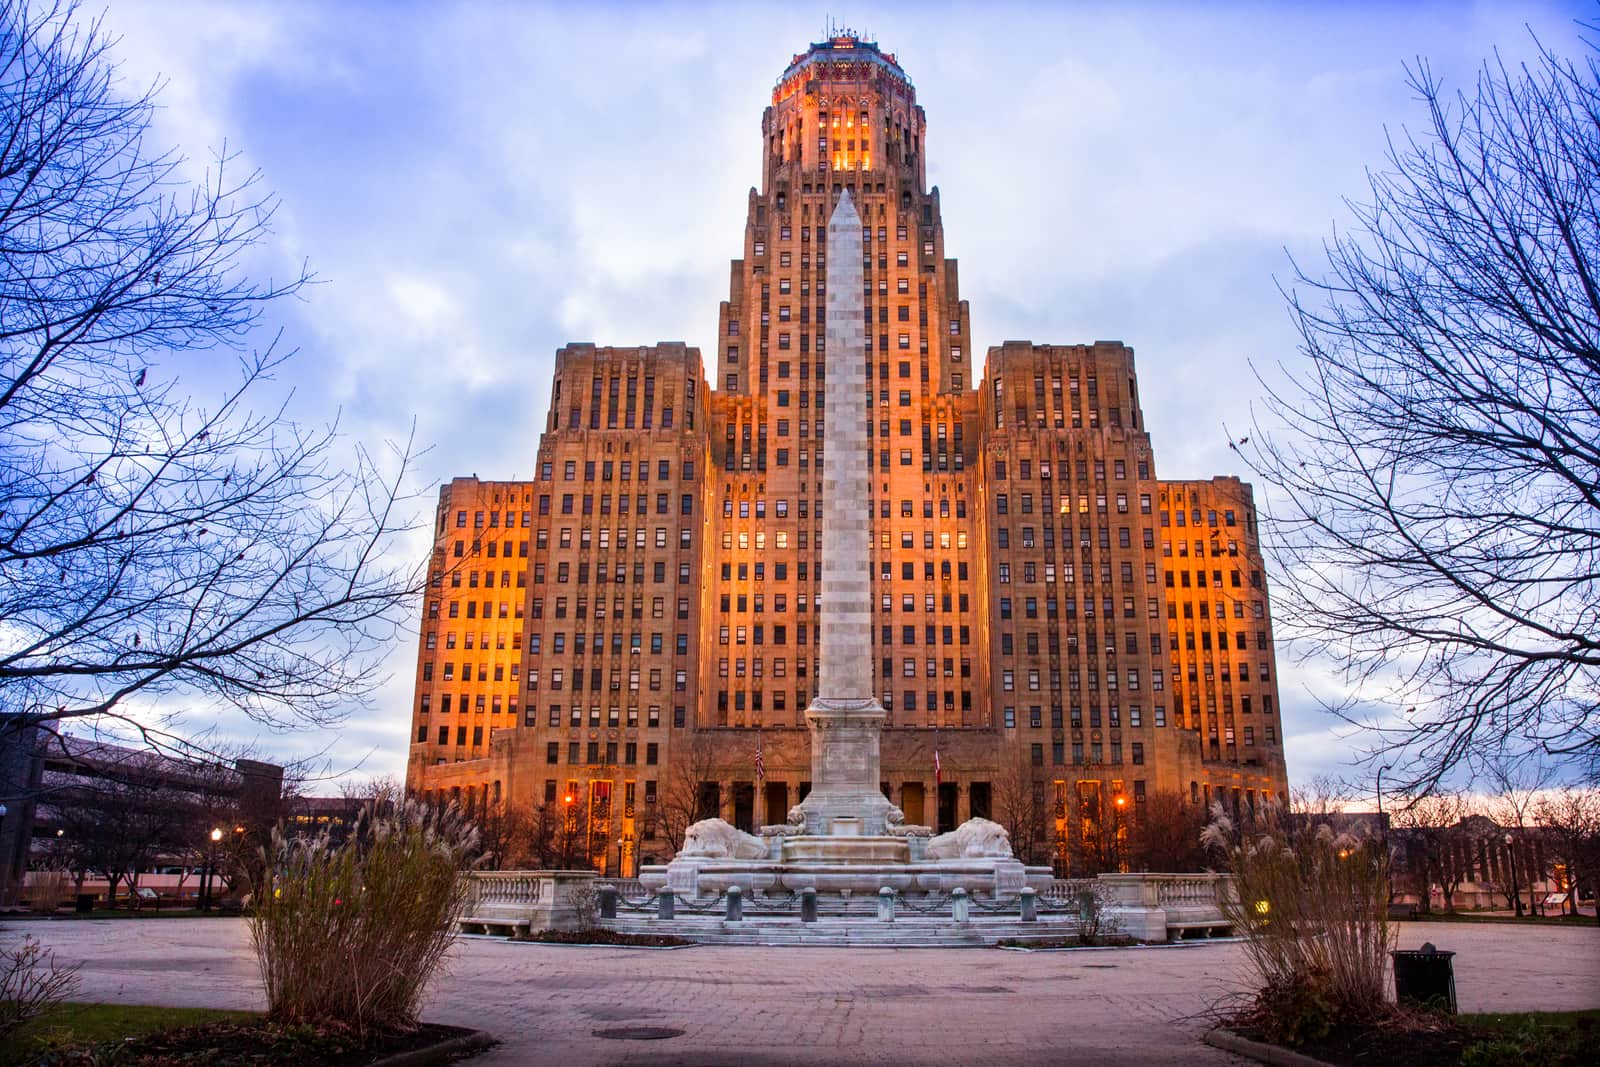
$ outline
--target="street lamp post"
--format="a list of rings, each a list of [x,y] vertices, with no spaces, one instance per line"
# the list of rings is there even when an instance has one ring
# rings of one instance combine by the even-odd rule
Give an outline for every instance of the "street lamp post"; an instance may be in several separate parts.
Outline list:
[[[1505,836],[1508,854],[1515,915],[1520,918],[1524,915],[1520,893],[1521,889],[1518,877],[1514,835],[1508,832]]]
[[[1117,870],[1121,872],[1125,870],[1123,842],[1123,814],[1127,802],[1124,794],[1118,793],[1115,798],[1114,803],[1116,814],[1113,840]]]
[[[213,828],[208,835],[210,843],[206,850],[201,876],[199,910],[204,911],[210,911],[212,892],[211,881],[214,876],[216,846],[222,838],[223,834],[220,828]]]
[[[574,807],[575,798],[570,791],[563,796],[564,809],[563,832],[562,864],[564,868],[570,869],[574,863],[574,858],[572,852],[575,834],[574,819]]]

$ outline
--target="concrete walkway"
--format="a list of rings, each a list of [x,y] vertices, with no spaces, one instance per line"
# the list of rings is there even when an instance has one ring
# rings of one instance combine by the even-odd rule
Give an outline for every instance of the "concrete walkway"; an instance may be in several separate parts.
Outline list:
[[[1241,1062],[1199,1043],[1209,1008],[1230,996],[1243,972],[1237,944],[1059,953],[1021,953],[990,949],[869,950],[700,947],[671,951],[571,948],[471,939],[461,942],[449,974],[438,982],[425,1015],[431,1021],[488,1029],[504,1043],[473,1064],[727,1064],[1224,1064]],[[262,1008],[245,922],[215,919],[12,922],[0,926],[0,946],[30,933],[84,969],[82,999],[190,1006]],[[1400,947],[1414,948],[1427,939],[1454,951],[1459,997],[1465,1012],[1600,1008],[1600,929],[1409,923],[1401,926]],[[659,1041],[596,1034],[651,1026],[683,1033]]]

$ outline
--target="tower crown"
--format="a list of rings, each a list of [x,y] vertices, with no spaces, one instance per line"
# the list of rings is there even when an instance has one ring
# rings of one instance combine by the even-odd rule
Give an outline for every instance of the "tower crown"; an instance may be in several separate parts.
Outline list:
[[[887,76],[914,94],[911,81],[893,54],[883,52],[877,43],[863,40],[852,32],[846,31],[821,42],[812,43],[805,53],[795,55],[778,80],[773,94],[774,105],[797,92],[808,91],[808,85],[834,80],[859,81],[864,77]]]

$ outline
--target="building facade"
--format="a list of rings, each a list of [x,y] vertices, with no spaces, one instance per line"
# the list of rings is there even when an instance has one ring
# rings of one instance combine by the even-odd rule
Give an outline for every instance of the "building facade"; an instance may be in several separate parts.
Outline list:
[[[419,653],[408,785],[475,804],[554,805],[582,826],[594,864],[616,874],[668,856],[686,817],[714,812],[745,829],[781,819],[808,789],[809,741],[802,714],[816,691],[827,364],[861,357],[867,373],[875,625],[869,656],[888,720],[883,739],[883,787],[909,820],[947,829],[975,814],[1007,821],[1024,854],[1071,868],[1084,838],[1103,835],[1111,812],[1131,822],[1156,790],[1245,805],[1286,791],[1264,579],[1248,487],[1236,480],[1161,482],[1141,412],[1132,350],[1116,342],[1058,346],[1006,341],[977,364],[955,260],[946,258],[938,189],[926,186],[926,118],[896,57],[850,35],[813,45],[783,72],[763,119],[763,184],[749,193],[743,257],[733,262],[709,381],[698,349],[675,343],[634,349],[573,344],[560,349],[533,482],[457,480],[442,488]],[[826,221],[844,188],[862,215],[866,353],[825,351]],[[1252,584],[1194,586],[1188,539],[1231,549],[1206,568]],[[1169,512],[1191,537],[1174,539]]]

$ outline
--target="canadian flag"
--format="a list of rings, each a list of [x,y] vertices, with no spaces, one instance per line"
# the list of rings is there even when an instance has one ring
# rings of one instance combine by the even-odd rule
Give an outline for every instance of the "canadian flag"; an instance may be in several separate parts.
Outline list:
[[[939,750],[935,748],[933,759],[936,787],[942,783],[942,765]]]

